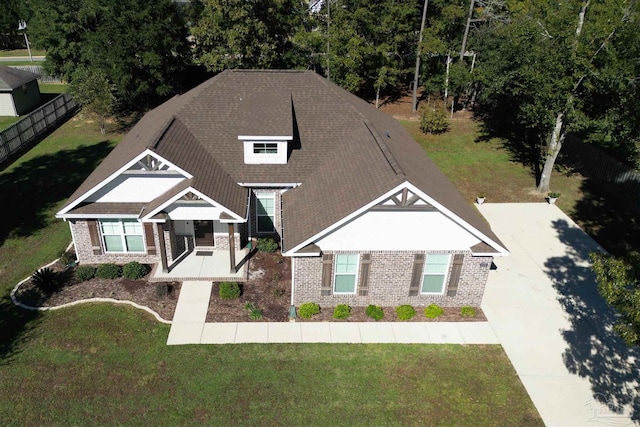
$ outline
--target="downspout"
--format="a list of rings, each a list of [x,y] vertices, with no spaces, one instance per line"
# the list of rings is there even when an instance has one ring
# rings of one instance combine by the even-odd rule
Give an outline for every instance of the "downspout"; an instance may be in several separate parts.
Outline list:
[[[76,255],[76,259],[75,260],[76,264],[79,264],[79,260],[78,247],[76,243],[75,234],[74,235],[73,225],[72,227],[73,222],[72,221],[68,221],[72,238],[73,245],[74,247],[74,251]],[[67,220],[65,217],[64,221],[67,222]]]
[[[291,257],[291,297],[289,313],[289,320],[291,321],[295,321],[296,315],[296,311],[294,303],[295,287],[295,262],[296,258],[295,257]]]

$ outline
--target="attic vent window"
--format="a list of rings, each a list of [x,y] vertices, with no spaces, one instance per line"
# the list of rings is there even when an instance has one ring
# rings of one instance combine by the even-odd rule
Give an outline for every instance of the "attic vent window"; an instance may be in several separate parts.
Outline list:
[[[276,143],[272,143],[254,142],[253,145],[253,153],[256,154],[277,154],[278,152],[278,144]]]

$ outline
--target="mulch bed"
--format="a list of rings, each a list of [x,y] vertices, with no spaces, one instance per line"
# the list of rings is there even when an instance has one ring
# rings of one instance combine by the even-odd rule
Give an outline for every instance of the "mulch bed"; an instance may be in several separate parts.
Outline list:
[[[219,297],[219,284],[214,282],[206,322],[246,322],[253,321],[288,322],[291,291],[291,268],[290,259],[275,253],[262,253],[258,252],[248,262],[249,280],[241,285],[242,295],[236,300],[224,300]],[[172,320],[180,291],[181,282],[149,282],[143,278],[139,280],[131,280],[124,278],[112,280],[97,278],[82,282],[77,281],[74,276],[74,270],[57,263],[50,267],[64,277],[64,285],[56,292],[50,295],[45,295],[29,280],[22,284],[16,292],[16,297],[21,303],[34,307],[52,307],[76,301],[99,297],[120,300],[128,300],[147,307],[159,314],[164,320]],[[408,322],[468,322],[487,321],[481,309],[476,307],[476,317],[463,317],[460,313],[460,308],[444,308],[444,314],[435,319],[426,318],[423,313],[424,307],[415,306],[416,316]],[[321,306],[321,312],[310,319],[303,319],[298,316],[296,321],[305,322],[376,322],[365,314],[365,307],[353,307],[350,316],[343,320],[333,319],[333,307],[328,307],[324,310]],[[399,321],[395,314],[395,307],[382,307],[385,315],[381,321]],[[262,319],[256,320],[251,318],[249,310],[245,306],[249,303],[261,311]]]
[[[143,278],[138,280],[131,280],[124,278],[119,278],[114,280],[95,278],[80,283],[74,276],[74,268],[65,269],[61,264],[57,263],[49,267],[62,275],[64,284],[58,291],[50,295],[46,295],[33,285],[32,280],[28,280],[19,287],[15,295],[18,301],[26,305],[34,307],[54,307],[72,302],[94,298],[110,298],[118,300],[128,300],[147,307],[159,314],[160,317],[166,320],[172,320],[180,290],[181,282],[158,282],[150,283]]]

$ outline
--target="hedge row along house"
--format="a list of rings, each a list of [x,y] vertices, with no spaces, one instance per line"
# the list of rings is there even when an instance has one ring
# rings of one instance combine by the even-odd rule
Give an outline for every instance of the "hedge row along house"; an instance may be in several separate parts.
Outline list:
[[[176,279],[243,280],[249,243],[259,237],[272,236],[279,242],[283,256],[291,257],[292,306],[311,300],[327,307],[343,303],[353,306],[438,303],[443,306],[480,305],[493,257],[509,254],[473,205],[465,200],[397,121],[311,71],[287,71],[227,70],[146,114],[76,191],[56,216],[69,222],[80,263],[125,262],[133,260],[156,265],[154,279],[173,274]],[[193,271],[179,270],[197,255],[201,261]]]

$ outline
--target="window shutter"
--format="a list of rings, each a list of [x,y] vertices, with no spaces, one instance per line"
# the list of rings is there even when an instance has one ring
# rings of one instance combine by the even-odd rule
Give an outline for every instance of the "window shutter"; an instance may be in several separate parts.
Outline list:
[[[361,271],[359,287],[359,296],[367,296],[369,288],[369,277],[371,261],[371,254],[366,253],[361,256]]]
[[[423,268],[425,259],[425,254],[415,254],[412,275],[409,290],[409,296],[417,296],[419,292],[419,289],[422,279]]]
[[[93,220],[88,220],[87,223],[89,231],[92,249],[94,255],[102,255],[102,250],[100,242],[100,237],[98,232],[97,221]]]
[[[462,254],[455,254],[453,260],[451,272],[449,279],[448,287],[447,296],[452,297],[456,296],[457,292],[458,285],[460,278],[464,255]]]
[[[146,250],[148,255],[155,255],[156,253],[155,241],[153,231],[153,223],[144,223],[144,229],[146,244]]]
[[[321,291],[321,296],[327,296],[331,295],[332,286],[332,278],[333,254],[323,254],[322,278]]]

